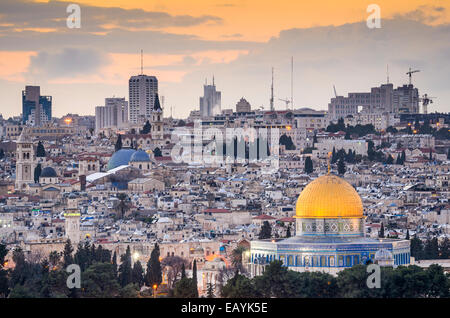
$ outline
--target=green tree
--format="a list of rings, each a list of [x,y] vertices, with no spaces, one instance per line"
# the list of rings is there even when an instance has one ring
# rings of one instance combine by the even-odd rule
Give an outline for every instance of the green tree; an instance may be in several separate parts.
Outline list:
[[[379,230],[378,237],[380,238],[384,238],[385,236],[385,232],[384,225],[385,224],[381,223],[380,232]]]
[[[155,246],[151,253],[151,255],[147,265],[146,282],[147,286],[151,287],[155,284],[159,286],[162,281],[162,275],[161,264],[159,259],[160,255],[160,251],[159,246],[156,242]]]
[[[284,134],[280,137],[279,142],[280,144],[285,146],[286,150],[295,150],[296,148],[293,142],[291,137],[286,135],[287,134]]]
[[[306,157],[305,161],[305,165],[304,169],[305,173],[309,174],[313,172],[314,171],[313,167],[313,163],[310,157],[308,157],[310,156]]]
[[[151,130],[151,125],[149,121],[147,120],[141,132],[143,134],[149,134]]]
[[[176,298],[197,298],[198,296],[197,288],[194,279],[184,277],[177,282],[173,291],[173,296]]]
[[[238,246],[233,250],[231,254],[231,263],[234,268],[238,268],[238,269],[242,268],[242,255],[246,250],[244,246]]]
[[[74,263],[73,254],[74,249],[73,249],[70,238],[69,240],[68,238],[64,246],[63,253],[63,264],[64,268],[68,268],[66,267]]]
[[[121,255],[121,263],[119,267],[118,273],[119,284],[123,287],[133,282],[133,277],[132,264],[130,247],[128,245],[127,247],[125,255]]]
[[[389,154],[388,158],[387,156],[386,164],[390,164],[389,165],[393,164],[394,160],[391,154]]]
[[[181,275],[181,279],[186,277],[186,273],[184,261],[182,264]]]
[[[347,131],[344,138],[346,140],[351,140],[352,139],[350,133],[350,131]]]
[[[365,265],[356,265],[351,268],[345,269],[339,272],[337,278],[337,285],[339,293],[339,297],[350,298],[363,298],[376,297],[381,292],[375,288],[373,289],[368,288],[366,283],[368,275]],[[382,276],[381,281],[385,282]]]
[[[153,152],[154,153],[154,157],[162,157],[162,153],[160,148],[158,147],[156,147]]]
[[[192,278],[195,289],[194,292],[194,297],[196,297],[197,299],[198,295],[197,276],[197,264],[196,259],[194,259],[193,264],[193,268],[192,272],[193,272]]]
[[[255,289],[253,280],[246,277],[238,274],[237,270],[234,277],[228,280],[222,288],[221,292],[221,296],[225,298],[254,298],[258,296],[256,289]]]
[[[37,147],[36,153],[36,157],[44,157],[46,156],[46,152],[44,147],[41,141],[39,141]]]
[[[9,289],[8,284],[9,284],[7,271],[4,267],[7,262],[6,257],[8,253],[8,250],[5,245],[1,244],[0,245],[0,297],[5,297],[9,294]]]
[[[112,261],[112,263],[115,275],[116,277],[117,275],[117,255],[116,251],[114,251],[112,259],[111,263]]]
[[[134,264],[132,272],[132,282],[140,287],[142,287],[144,284],[144,270],[140,261],[136,261]]]
[[[122,141],[122,135],[119,134],[117,138],[117,140],[115,146],[115,150],[116,152],[122,149],[123,146]]]
[[[112,264],[108,263],[96,263],[89,266],[82,274],[82,296],[90,298],[106,298],[117,297],[120,286],[116,278]]]
[[[258,239],[267,239],[271,238],[272,234],[272,229],[270,224],[268,221],[264,221],[259,234],[258,237]]]
[[[449,259],[450,257],[450,240],[446,236],[439,247],[439,258],[444,259]]]
[[[139,288],[138,284],[128,284],[128,285],[124,287],[119,290],[119,297],[122,298],[137,298],[139,293]]]
[[[439,256],[439,248],[438,241],[436,237],[432,238],[428,238],[426,242],[425,241],[424,252],[424,258],[427,259],[437,259]]]
[[[35,168],[34,171],[34,181],[35,183],[39,183],[39,179],[42,172],[42,168],[40,163],[38,163]]]
[[[338,164],[338,174],[343,175],[345,174],[346,170],[345,163],[343,159],[341,159],[343,158],[339,159]]]

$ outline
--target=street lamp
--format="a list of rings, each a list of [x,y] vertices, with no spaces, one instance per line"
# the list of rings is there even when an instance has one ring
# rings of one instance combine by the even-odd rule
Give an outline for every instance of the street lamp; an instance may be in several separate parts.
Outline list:
[[[155,284],[152,286],[153,290],[153,297],[156,298],[156,291],[158,286],[159,285]]]

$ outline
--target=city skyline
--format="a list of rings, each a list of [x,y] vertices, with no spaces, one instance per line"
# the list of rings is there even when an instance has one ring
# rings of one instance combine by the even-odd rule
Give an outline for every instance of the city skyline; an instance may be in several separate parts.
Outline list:
[[[80,1],[81,13],[81,29],[68,29],[66,23],[68,2],[43,2],[5,1],[0,4],[0,11],[9,14],[1,18],[0,89],[6,106],[1,111],[5,117],[19,115],[21,110],[20,93],[25,85],[39,85],[44,92],[53,97],[53,111],[56,118],[77,109],[80,114],[95,115],[95,106],[101,105],[106,97],[119,96],[128,98],[128,78],[140,74],[140,50],[144,49],[144,73],[159,79],[159,95],[165,97],[165,115],[169,116],[171,106],[175,117],[187,117],[192,110],[198,110],[198,99],[202,94],[204,79],[215,75],[217,89],[222,92],[222,109],[232,108],[244,96],[254,108],[264,107],[269,110],[271,75],[271,67],[275,67],[275,109],[285,110],[283,99],[290,97],[290,57],[294,56],[294,108],[308,107],[324,111],[333,95],[333,84],[339,95],[366,90],[386,82],[386,65],[389,65],[391,83],[396,87],[408,83],[408,67],[419,68],[422,72],[413,76],[413,84],[423,93],[438,97],[428,112],[444,111],[448,108],[445,102],[450,96],[446,90],[450,72],[446,62],[450,41],[448,4],[443,1],[398,1],[394,4],[379,0],[382,22],[381,29],[369,29],[366,24],[368,2],[346,1],[338,5],[327,2],[315,5],[279,3],[262,2],[256,11],[254,1],[238,2],[211,2],[209,6],[195,0],[189,7],[177,1],[163,3],[111,1]],[[22,12],[24,7],[37,14],[32,19]]]

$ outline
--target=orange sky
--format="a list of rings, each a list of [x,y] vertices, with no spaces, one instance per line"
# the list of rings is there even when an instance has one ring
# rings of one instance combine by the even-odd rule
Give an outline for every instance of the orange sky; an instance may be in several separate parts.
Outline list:
[[[385,78],[385,65],[390,64],[391,78],[401,84],[404,79],[407,67],[425,67],[429,74],[424,71],[416,80],[439,78],[438,85],[418,82],[427,90],[447,82],[445,76],[449,73],[444,66],[432,70],[428,58],[430,52],[437,55],[446,53],[446,47],[428,35],[417,41],[415,31],[410,32],[407,43],[398,51],[382,50],[372,61],[380,70],[370,69],[370,81],[352,80],[353,75],[368,67],[366,61],[354,61],[353,72],[345,71],[346,77],[332,71],[340,69],[354,46],[360,49],[355,57],[360,58],[367,54],[354,38],[365,43],[365,38],[352,37],[352,33],[337,34],[334,39],[327,38],[328,34],[314,31],[318,36],[307,38],[309,42],[319,37],[327,41],[308,46],[311,50],[295,49],[296,38],[293,34],[288,40],[267,42],[273,37],[282,37],[281,31],[296,28],[311,28],[319,26],[340,26],[366,20],[370,13],[366,12],[367,6],[374,3],[380,5],[382,22],[399,14],[421,23],[435,25],[450,24],[450,0],[242,0],[57,0],[52,8],[61,23],[58,30],[58,25],[33,24],[34,20],[27,24],[29,16],[17,14],[20,21],[27,21],[20,26],[16,25],[10,35],[17,38],[16,42],[9,41],[9,47],[0,48],[0,87],[0,93],[7,94],[7,101],[11,106],[0,111],[10,115],[20,112],[20,91],[26,84],[41,85],[44,93],[54,96],[56,116],[65,114],[76,105],[82,114],[92,114],[95,105],[101,105],[104,98],[112,95],[127,96],[127,83],[129,76],[139,72],[139,51],[144,47],[144,73],[157,76],[160,82],[160,93],[166,97],[166,102],[174,105],[174,112],[184,116],[198,104],[198,98],[206,77],[211,78],[215,73],[219,89],[223,89],[224,105],[229,108],[242,96],[248,97],[249,101],[258,105],[267,104],[271,66],[276,68],[276,93],[285,99],[289,94],[285,81],[288,76],[290,54],[295,55],[296,64],[321,58],[330,68],[320,70],[321,62],[316,65],[317,71],[304,81],[300,82],[308,68],[304,66],[295,82],[299,103],[325,109],[332,90],[323,92],[323,86],[331,88],[335,82],[343,93],[350,90],[365,89]],[[144,10],[148,12],[162,12],[175,16],[187,15],[193,18],[208,16],[220,18],[221,23],[213,19],[183,27],[172,26],[163,28],[156,24],[140,25],[138,31],[154,30],[163,37],[175,34],[193,36],[215,43],[195,49],[170,50],[174,43],[159,41],[161,50],[146,51],[145,47],[154,43],[139,39],[131,44],[118,41],[125,48],[111,49],[114,39],[110,39],[105,45],[80,41],[72,44],[70,37],[61,37],[61,47],[48,47],[47,43],[52,43],[51,38],[63,35],[78,35],[77,30],[67,31],[64,21],[68,15],[58,2],[76,3],[81,6],[81,21],[83,21],[83,5]],[[86,47],[99,53],[109,63],[101,63],[91,72],[60,75],[57,71],[46,77],[36,69],[37,65],[46,70],[66,57],[59,55],[66,48],[77,48],[82,52]],[[33,30],[42,32],[35,36],[45,38],[44,44],[21,46],[25,41],[20,37],[23,30]],[[123,23],[120,27],[130,39],[135,35],[134,30],[126,29]],[[418,57],[413,54],[424,46],[431,50]],[[382,43],[390,47],[399,40],[389,42],[389,37],[384,37]],[[101,18],[102,26],[115,27],[113,23]],[[11,22],[0,21],[0,27],[11,26]],[[21,0],[34,2],[53,3],[46,0]],[[332,50],[341,43],[347,43],[337,51]],[[182,19],[172,19],[168,25],[172,25]],[[315,83],[315,89],[305,87],[309,83]],[[216,46],[215,41],[231,41]],[[404,53],[396,54],[405,47],[409,48]],[[249,69],[245,68],[249,61],[254,64]],[[439,14],[432,10],[443,7]],[[308,51],[320,56],[308,56]],[[251,44],[238,41],[261,42]],[[270,47],[272,42],[277,43],[277,47]],[[426,46],[420,41],[430,41]],[[400,34],[400,40],[408,34]],[[378,42],[367,42],[375,46]],[[445,61],[447,57],[437,56]],[[228,67],[234,73],[227,73]],[[444,92],[447,88],[438,87]],[[237,46],[229,44],[239,42]],[[242,78],[240,85],[236,81]],[[432,52],[432,47],[439,48]]]
[[[307,1],[303,0],[188,0],[78,0],[77,3],[109,7],[117,6],[126,9],[134,9],[138,8],[148,11],[163,11],[173,15],[210,15],[217,16],[223,19],[223,23],[219,25],[202,25],[186,28],[166,28],[165,30],[175,33],[188,33],[197,35],[207,39],[221,40],[223,35],[243,34],[235,40],[267,41],[270,37],[277,35],[279,31],[295,27],[300,28],[328,25],[340,25],[365,20],[369,14],[366,11],[368,5],[374,3],[380,5],[382,17],[390,18],[395,14],[409,12],[422,5],[435,6],[441,6],[445,8],[450,8],[450,1],[446,0],[334,0]],[[450,23],[449,15],[433,23]],[[73,0],[62,0],[73,3]]]

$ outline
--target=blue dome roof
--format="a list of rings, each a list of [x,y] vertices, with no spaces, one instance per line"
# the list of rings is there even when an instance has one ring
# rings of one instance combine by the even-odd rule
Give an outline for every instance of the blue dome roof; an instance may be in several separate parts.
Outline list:
[[[146,152],[142,150],[137,150],[131,157],[130,162],[149,162],[150,160],[149,156]]]
[[[128,165],[130,161],[131,158],[136,151],[132,149],[121,149],[113,154],[108,163],[107,168],[108,171],[116,168],[122,165]]]
[[[55,170],[51,167],[47,167],[42,170],[40,177],[51,178],[57,177],[57,174]]]

